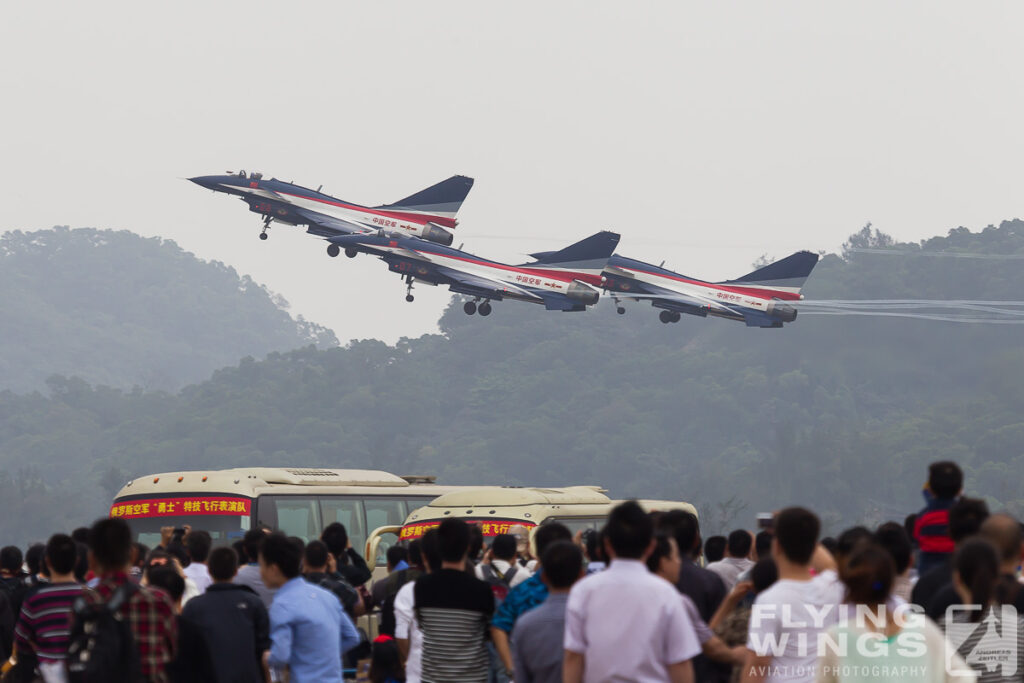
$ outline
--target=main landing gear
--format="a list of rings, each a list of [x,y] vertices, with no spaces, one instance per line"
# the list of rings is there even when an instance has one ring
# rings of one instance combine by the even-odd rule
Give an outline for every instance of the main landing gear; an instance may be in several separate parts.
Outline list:
[[[412,293],[413,284],[413,280],[412,276],[406,276],[407,288],[407,293],[404,299],[408,302],[413,302],[415,297]]]
[[[613,298],[616,306],[616,313],[620,315],[625,314],[626,310],[618,298]]]
[[[336,244],[328,244],[327,250],[327,254],[331,257],[337,257],[340,252],[340,247]]]
[[[259,240],[267,240],[269,236],[266,231],[269,230],[272,219],[271,216],[268,215],[264,217],[263,229],[259,235]]]
[[[680,321],[681,317],[681,313],[666,310],[662,310],[659,314],[659,318],[661,322],[666,324],[671,323],[676,323]]]
[[[464,305],[464,312],[468,315],[472,315],[476,313],[484,317],[488,316],[493,311],[488,299],[478,305],[479,298],[472,301],[466,302]]]

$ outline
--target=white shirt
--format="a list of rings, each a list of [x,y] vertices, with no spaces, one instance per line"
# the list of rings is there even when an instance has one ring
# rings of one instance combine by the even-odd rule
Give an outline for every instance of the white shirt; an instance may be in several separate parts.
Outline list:
[[[513,588],[529,578],[533,574],[528,569],[517,563],[517,570],[509,585],[509,589]],[[502,577],[509,569],[513,565],[504,560],[498,559],[493,559],[490,564],[495,573]],[[485,580],[483,568],[483,563],[475,566],[474,570],[477,578],[481,580]]]
[[[727,591],[731,591],[738,582],[740,575],[753,567],[754,563],[750,560],[743,558],[737,558],[727,557],[719,561],[710,563],[705,567],[719,576],[725,585]]]
[[[204,563],[191,562],[189,566],[184,568],[185,575],[194,582],[199,594],[204,594],[209,586],[212,584],[212,578],[209,573],[208,566]]]
[[[587,576],[571,588],[567,607],[564,648],[584,656],[584,683],[597,683],[614,680],[628,680],[637,683],[661,683],[668,680],[668,666],[694,658],[701,650],[695,630],[674,586],[652,573],[638,560],[615,559],[606,571]]]
[[[409,651],[405,665],[406,683],[420,683],[422,668],[422,634],[415,619],[413,589],[415,582],[411,581],[401,586],[395,597],[394,603],[395,621],[395,639],[409,639]]]
[[[822,634],[839,621],[839,605],[843,594],[838,591],[836,572],[828,570],[808,581],[781,579],[757,596],[752,609],[747,646],[759,656],[774,654],[765,682],[770,683],[812,683],[816,678],[818,658],[821,653],[819,642]]]

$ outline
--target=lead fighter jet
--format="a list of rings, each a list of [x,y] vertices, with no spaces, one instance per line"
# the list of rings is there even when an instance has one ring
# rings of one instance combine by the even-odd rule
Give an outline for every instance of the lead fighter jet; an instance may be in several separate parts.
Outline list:
[[[610,259],[603,273],[603,286],[616,301],[618,314],[625,313],[621,299],[649,299],[654,307],[662,309],[658,317],[664,323],[679,322],[682,313],[704,317],[713,316],[744,322],[748,327],[777,328],[795,320],[798,311],[790,302],[802,300],[801,288],[819,259],[818,255],[807,251],[801,251],[734,280],[712,283],[685,276],[658,266],[616,255]]]
[[[327,238],[339,235],[382,231],[420,238],[445,245],[452,244],[453,234],[449,231],[457,226],[455,216],[473,185],[474,179],[464,176],[454,176],[392,204],[368,207],[341,200],[326,194],[274,178],[265,179],[262,174],[241,172],[222,175],[194,177],[190,181],[214,191],[238,196],[249,205],[250,210],[263,215],[263,228],[259,239],[268,239],[267,231],[273,221],[291,225],[306,225],[308,233]],[[336,246],[332,255],[338,254]]]
[[[390,270],[403,276],[407,285],[406,301],[413,301],[412,287],[416,281],[431,285],[447,285],[451,291],[475,297],[464,304],[464,311],[471,315],[475,313],[486,316],[491,313],[491,301],[513,299],[542,304],[549,310],[582,311],[599,300],[602,271],[617,245],[620,237],[617,233],[603,231],[558,251],[533,254],[534,262],[518,265],[505,264],[481,258],[463,251],[418,239],[375,234],[337,236],[329,239],[332,245],[344,249],[347,257],[355,257],[359,252],[376,255],[387,263]]]

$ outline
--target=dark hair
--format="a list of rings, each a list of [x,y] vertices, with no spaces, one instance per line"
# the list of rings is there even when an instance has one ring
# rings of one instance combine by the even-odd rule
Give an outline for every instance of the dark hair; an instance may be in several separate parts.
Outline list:
[[[903,523],[903,527],[913,547],[916,547],[917,544],[914,533],[917,519],[917,513],[911,513],[906,516]]]
[[[321,541],[315,540],[305,546],[304,553],[305,569],[310,570],[325,567],[328,563],[329,552],[326,544]]]
[[[837,561],[845,561],[845,558],[849,557],[859,544],[870,540],[872,536],[871,531],[863,526],[854,526],[841,532],[837,539],[836,553]]]
[[[103,518],[96,521],[90,529],[88,545],[95,560],[101,569],[108,570],[119,570],[129,564],[132,544],[131,529],[123,519],[117,518]]]
[[[325,527],[322,532],[320,540],[326,544],[330,553],[336,557],[344,553],[348,547],[349,537],[346,527],[339,522],[334,522]]]
[[[873,537],[874,542],[886,550],[894,560],[896,575],[902,575],[910,565],[913,549],[903,525],[896,522],[889,522],[879,526]]]
[[[436,572],[441,570],[442,560],[437,528],[431,528],[425,532],[421,539],[421,551],[424,561],[430,572]]]
[[[820,530],[820,522],[817,516],[809,510],[799,507],[790,507],[779,512],[775,519],[774,528],[775,538],[782,553],[788,560],[796,564],[805,565],[809,563],[813,555]]]
[[[659,527],[668,530],[676,540],[681,555],[685,557],[692,557],[693,552],[699,542],[700,536],[699,524],[696,516],[689,512],[682,510],[674,509],[664,513],[659,520]]]
[[[704,555],[707,562],[714,562],[723,560],[727,546],[727,541],[726,536],[716,535],[708,538],[704,541]]]
[[[536,530],[534,537],[534,543],[538,557],[542,556],[549,545],[558,540],[573,540],[573,534],[565,525],[558,522],[548,522],[540,525]]]
[[[89,527],[77,527],[71,534],[72,539],[81,544],[87,545],[90,531]]]
[[[146,570],[146,578],[149,586],[161,589],[168,593],[171,597],[172,601],[176,603],[181,600],[185,590],[185,582],[176,569],[172,566],[153,566]]]
[[[778,570],[774,560],[770,557],[766,557],[759,560],[751,569],[751,580],[753,583],[755,592],[760,593],[775,583],[778,578]]]
[[[410,566],[415,567],[419,567],[423,565],[423,557],[421,547],[422,545],[420,539],[415,539],[410,541],[407,548],[407,561]]]
[[[856,545],[855,549],[840,567],[840,577],[846,587],[846,598],[849,603],[877,606],[885,603],[891,591],[895,576],[895,564],[891,555],[879,545],[867,541]]]
[[[828,536],[820,539],[819,543],[834,557],[837,555],[838,549],[838,542],[835,537]]]
[[[183,568],[188,567],[191,563],[191,559],[186,548],[181,541],[171,541],[164,550],[177,559]]]
[[[588,529],[583,532],[582,539],[587,558],[589,562],[604,562],[603,543],[601,531],[594,529]]]
[[[581,550],[572,541],[560,540],[552,543],[547,547],[541,558],[541,565],[543,569],[543,575],[551,587],[555,589],[566,589],[570,587],[579,579],[583,566],[583,556]]]
[[[35,543],[30,546],[25,553],[24,560],[30,575],[34,577],[45,569],[43,559],[46,553],[46,545],[41,543]]]
[[[963,489],[963,472],[955,462],[949,461],[940,461],[929,464],[929,472],[928,485],[933,494],[940,499],[952,499]]]
[[[980,527],[980,534],[993,543],[999,553],[1001,563],[1019,563],[1021,556],[1021,547],[1024,540],[1020,523],[1011,515],[1004,513],[998,513],[987,518]]]
[[[78,556],[78,547],[72,538],[65,534],[56,534],[51,536],[46,545],[42,546],[44,555],[55,573],[65,575],[73,572]]]
[[[995,598],[996,587],[1000,574],[999,558],[997,550],[988,540],[981,538],[969,538],[963,542],[955,552],[954,559],[954,569],[960,580],[970,591],[972,604],[980,606],[982,611],[970,611],[971,621],[980,621],[983,612]]]
[[[212,540],[210,534],[204,530],[192,530],[185,538],[184,544],[192,562],[203,563],[207,561],[212,545]]]
[[[265,564],[277,566],[286,579],[296,578],[300,572],[301,561],[303,552],[299,547],[282,532],[273,532],[265,537],[259,551],[260,556]]]
[[[771,546],[774,535],[770,530],[762,530],[757,533],[755,537],[754,544],[755,550],[759,560],[770,557]]]
[[[949,534],[952,541],[956,544],[965,539],[978,533],[982,524],[989,515],[988,507],[983,499],[961,498],[950,507],[948,518]]]
[[[212,579],[224,582],[232,580],[237,573],[239,563],[237,554],[231,547],[219,547],[212,550],[208,558],[208,570]]]
[[[732,531],[728,536],[727,545],[728,552],[731,557],[738,558],[745,558],[749,555],[753,541],[749,532],[741,529]]]
[[[405,547],[398,545],[394,545],[387,548],[386,555],[387,563],[393,567],[398,565],[399,563],[407,560],[408,553]]]
[[[450,518],[444,520],[438,527],[438,539],[441,556],[444,562],[454,563],[462,561],[467,555],[469,546],[470,534],[468,525],[461,519]]]
[[[74,572],[75,578],[78,583],[84,583],[89,570],[89,552],[86,545],[82,543],[76,542],[76,562],[74,568]]]
[[[394,640],[389,639],[381,642],[374,642],[372,647],[369,677],[371,683],[386,683],[390,681],[405,681],[405,676],[400,654],[397,644]]]
[[[0,569],[5,570],[16,575],[21,573],[23,558],[22,551],[16,546],[11,545],[0,548]]]
[[[150,551],[150,548],[144,544],[137,542],[133,542],[132,547],[132,554],[131,554],[133,565],[137,567],[141,567],[146,557]]]
[[[671,541],[672,537],[666,530],[657,530],[654,534],[654,549],[647,559],[646,564],[650,572],[657,573],[662,559],[670,557],[671,553]]]
[[[469,525],[470,535],[469,558],[472,560],[478,560],[484,545],[484,537],[481,523],[474,523]]]
[[[245,542],[242,540],[238,540],[231,544],[232,549],[233,548],[237,555],[239,565],[244,564],[250,561],[247,555]]]
[[[515,536],[508,534],[498,534],[493,540],[491,546],[491,551],[494,557],[502,560],[511,561],[515,559],[517,550],[517,540]]]
[[[258,561],[260,547],[266,535],[262,530],[256,529],[252,529],[245,533],[242,540],[245,556],[248,562],[254,562]]]
[[[647,514],[635,500],[629,500],[614,507],[609,515],[604,531],[610,545],[618,557],[629,559],[640,559],[649,547],[654,533],[653,522]]]

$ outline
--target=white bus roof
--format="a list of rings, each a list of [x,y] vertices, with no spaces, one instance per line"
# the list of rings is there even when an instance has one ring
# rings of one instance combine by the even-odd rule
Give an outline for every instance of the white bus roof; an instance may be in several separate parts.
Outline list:
[[[610,500],[599,487],[585,486],[576,486],[560,488],[535,488],[501,487],[500,486],[467,488],[443,495],[432,501],[427,507],[434,508],[497,506],[559,505],[608,504]]]

